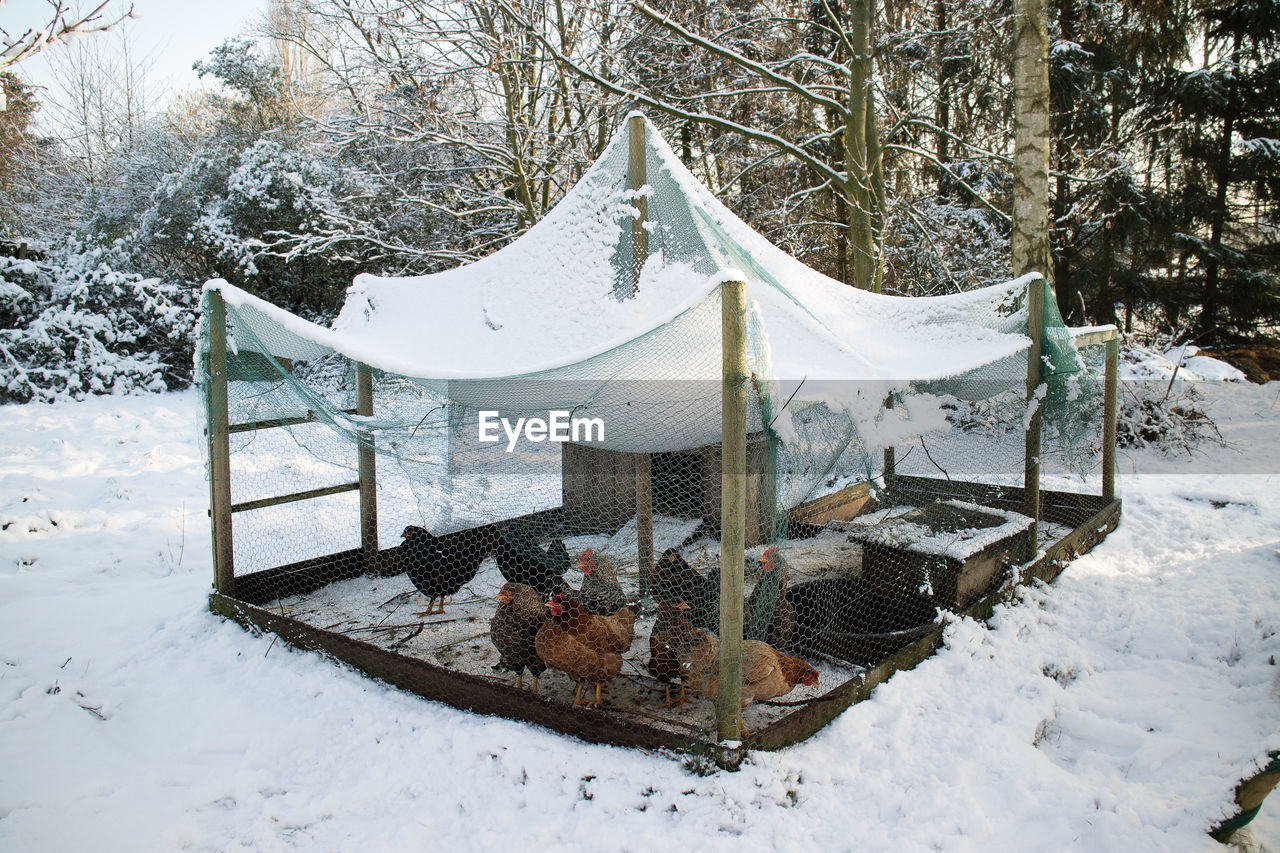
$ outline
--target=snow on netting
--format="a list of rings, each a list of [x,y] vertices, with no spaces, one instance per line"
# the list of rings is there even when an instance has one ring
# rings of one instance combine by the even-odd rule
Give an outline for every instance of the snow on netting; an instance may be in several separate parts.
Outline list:
[[[475,264],[419,279],[358,276],[332,329],[309,323],[220,281],[208,284],[199,374],[212,392],[210,299],[225,302],[234,594],[252,605],[510,690],[534,689],[551,703],[586,702],[694,737],[713,737],[720,619],[721,358],[722,282],[747,282],[746,578],[743,599],[745,725],[757,731],[936,628],[943,611],[964,609],[1008,580],[1031,552],[1032,519],[1020,514],[1027,424],[1028,292],[1044,281],[1030,277],[951,297],[903,299],[858,292],[810,270],[757,235],[698,184],[646,122],[642,181],[624,131],[548,217],[512,244]],[[1099,495],[1102,347],[1076,350],[1048,298],[1043,384],[1031,401],[1046,417],[1041,460],[1048,485],[1066,495],[1038,527],[1040,545],[1067,534],[1097,508],[1079,495]]]

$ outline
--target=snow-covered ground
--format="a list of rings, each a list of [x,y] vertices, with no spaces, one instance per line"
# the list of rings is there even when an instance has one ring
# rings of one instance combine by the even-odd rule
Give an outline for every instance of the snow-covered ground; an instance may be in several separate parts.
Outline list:
[[[204,607],[212,571],[195,393],[0,408],[0,850],[382,850],[487,848],[805,850],[1214,850],[1205,830],[1230,812],[1231,790],[1280,739],[1280,387],[1230,383],[1203,386],[1229,446],[1209,448],[1196,459],[1122,455],[1124,518],[1119,529],[1048,588],[1032,590],[985,626],[966,621],[949,627],[946,648],[912,672],[901,673],[808,742],[780,753],[757,753],[740,772],[695,776],[670,756],[589,745],[514,722],[472,715],[416,698],[217,618]],[[1280,794],[1249,829],[1255,848],[1280,850]]]

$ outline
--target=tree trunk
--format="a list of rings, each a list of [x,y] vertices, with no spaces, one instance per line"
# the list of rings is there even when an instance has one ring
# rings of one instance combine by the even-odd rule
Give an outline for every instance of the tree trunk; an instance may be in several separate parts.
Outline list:
[[[949,26],[947,12],[947,0],[937,0],[935,7],[935,27],[939,34],[939,41],[935,53],[939,81],[937,101],[935,107],[935,122],[939,131],[936,135],[936,158],[938,162],[936,196],[938,202],[943,203],[950,197],[952,189],[950,172],[944,167],[950,162],[950,85],[949,64],[947,60],[948,47],[945,34]]]
[[[1053,284],[1050,260],[1048,190],[1050,142],[1047,13],[1047,0],[1014,0],[1014,90],[1015,104],[1013,199],[1011,247],[1013,273],[1018,276],[1032,272],[1042,273]]]
[[[1057,168],[1056,187],[1052,207],[1051,236],[1053,223],[1065,223],[1073,202],[1068,174],[1075,170],[1074,145],[1080,144],[1087,148],[1087,143],[1071,133],[1073,112],[1069,94],[1060,93],[1055,100],[1051,94],[1050,105],[1056,112],[1056,122],[1051,121],[1051,134],[1056,141],[1055,151]],[[1062,316],[1071,325],[1082,325],[1086,323],[1084,314],[1081,281],[1084,272],[1079,253],[1076,254],[1076,275],[1072,275],[1072,266],[1068,251],[1071,235],[1063,233],[1060,238],[1058,255],[1052,256],[1053,272],[1050,279],[1056,286],[1057,305]],[[1076,43],[1075,25],[1079,14],[1072,0],[1061,0],[1058,6],[1058,24],[1062,39]]]
[[[848,221],[852,276],[848,284],[871,291],[876,285],[876,258],[873,219],[874,198],[870,188],[870,165],[867,142],[869,99],[868,95],[871,83],[871,61],[870,38],[871,9],[870,0],[854,0],[850,14],[850,44],[854,53],[850,61],[849,99],[844,133],[845,153],[846,189],[850,202],[848,206]]]
[[[868,167],[869,195],[871,203],[870,215],[874,256],[874,272],[870,289],[878,293],[883,290],[883,259],[879,249],[882,244],[883,232],[883,213],[885,206],[885,190],[883,170],[883,153],[878,134],[878,125],[876,117],[874,91],[868,87],[867,94],[867,108],[865,114],[865,126]]]
[[[1231,146],[1236,114],[1239,107],[1239,91],[1237,76],[1233,74],[1229,86],[1227,107],[1221,136],[1219,140],[1219,153],[1215,171],[1217,183],[1211,226],[1208,256],[1206,260],[1206,278],[1199,327],[1201,343],[1211,343],[1218,333],[1218,322],[1217,317],[1220,305],[1220,255],[1227,204],[1227,194],[1230,182],[1231,156]],[[1232,57],[1239,57],[1240,37],[1236,35]]]

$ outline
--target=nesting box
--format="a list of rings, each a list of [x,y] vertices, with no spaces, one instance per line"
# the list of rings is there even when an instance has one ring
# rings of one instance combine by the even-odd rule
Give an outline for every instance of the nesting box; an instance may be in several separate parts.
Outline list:
[[[566,523],[574,530],[614,532],[636,516],[636,483],[637,461],[648,455],[652,493],[652,511],[657,515],[702,519],[707,535],[718,535],[720,525],[722,464],[719,444],[680,451],[640,454],[601,449],[581,444],[565,443],[562,447],[562,501]],[[748,547],[771,540],[774,531],[776,494],[772,459],[766,438],[762,433],[748,436],[746,460],[746,543]]]
[[[870,587],[906,593],[928,590],[939,605],[960,610],[980,598],[997,584],[1005,565],[1020,562],[1033,520],[1018,513],[957,501],[939,501],[920,507],[888,513],[880,521],[848,525],[849,540],[863,545],[862,578]]]

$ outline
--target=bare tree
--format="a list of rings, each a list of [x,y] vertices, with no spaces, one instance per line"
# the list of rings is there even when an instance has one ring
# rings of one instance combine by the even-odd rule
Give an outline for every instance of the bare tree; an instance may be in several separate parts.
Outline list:
[[[0,26],[0,70],[16,64],[58,43],[71,40],[95,32],[108,30],[125,20],[136,16],[133,4],[123,13],[116,16],[107,15],[104,11],[112,0],[102,0],[87,14],[72,13],[67,0],[46,0],[50,10],[47,14],[47,22],[42,26],[29,28],[16,37]],[[6,0],[0,0],[0,10],[4,7]],[[0,111],[6,107],[0,99]]]
[[[52,57],[50,67],[59,96],[50,100],[47,110],[49,120],[68,155],[81,164],[83,177],[92,186],[110,171],[110,162],[115,153],[133,146],[139,131],[155,111],[160,94],[148,85],[149,72],[154,63],[153,57],[138,54],[130,40],[122,33],[115,45],[108,44],[99,39],[76,42]]]

